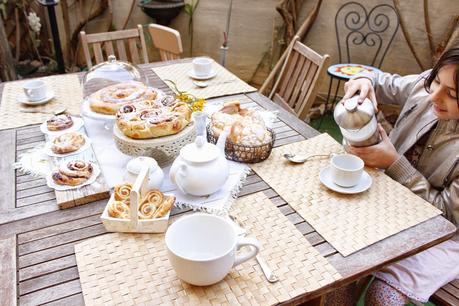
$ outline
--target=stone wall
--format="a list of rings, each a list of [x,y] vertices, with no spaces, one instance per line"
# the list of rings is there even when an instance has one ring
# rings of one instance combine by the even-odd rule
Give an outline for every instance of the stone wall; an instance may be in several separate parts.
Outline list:
[[[273,33],[278,26],[282,24],[280,16],[274,9],[279,0],[233,0],[229,38],[229,48],[227,60],[229,69],[245,80],[251,80],[264,54],[270,50],[273,43]],[[219,49],[223,39],[222,33],[225,29],[230,0],[201,0],[194,17],[194,37],[193,56],[206,55],[219,60]],[[320,53],[328,53],[331,57],[331,63],[338,63],[338,55],[334,24],[334,17],[339,7],[349,1],[337,0],[325,0],[322,4],[318,17],[310,32],[303,42]],[[430,53],[424,25],[422,1],[418,0],[401,0],[402,14],[408,27],[409,33],[423,63],[427,68],[432,65]],[[409,50],[400,28],[382,65],[382,70],[401,74],[419,73],[421,71],[414,58]],[[441,41],[453,16],[459,13],[459,0],[436,0],[429,2],[431,26],[435,45]],[[190,38],[188,28],[188,16],[182,11],[179,16],[174,19],[170,25],[181,33],[186,57],[190,56]],[[113,23],[116,28],[121,28],[132,1],[120,0],[112,0],[113,14]],[[137,24],[147,24],[153,21],[136,6],[127,27],[132,29]],[[87,33],[103,31],[108,28],[107,13],[88,24]],[[300,13],[300,21],[302,21],[315,4],[315,0],[305,0]],[[381,3],[392,4],[391,0],[366,0],[361,2],[367,9]],[[360,52],[352,61],[366,63],[370,60],[365,52]],[[159,56],[152,48],[146,31],[147,41],[149,45],[150,61],[159,60]],[[260,82],[266,77],[266,69],[253,80]],[[326,92],[328,85],[328,80],[322,84],[321,93]]]

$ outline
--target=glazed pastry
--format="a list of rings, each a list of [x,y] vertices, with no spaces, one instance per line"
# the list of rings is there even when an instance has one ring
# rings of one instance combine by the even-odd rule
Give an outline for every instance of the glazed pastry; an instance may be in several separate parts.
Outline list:
[[[59,154],[63,154],[72,152],[76,151],[82,147],[85,143],[85,139],[83,135],[77,132],[69,132],[71,133],[66,133],[59,136],[55,138],[52,142],[53,143],[51,147],[52,152]]]
[[[82,184],[88,180],[91,176],[93,172],[93,167],[91,163],[79,160],[75,160],[63,164],[59,167],[58,171],[53,172],[52,177],[55,183],[60,185],[64,185],[75,186]]]
[[[47,120],[47,127],[49,131],[58,131],[63,130],[69,128],[73,125],[73,121],[71,116],[66,114],[62,114],[60,115],[56,115]]]
[[[126,183],[119,185],[115,186],[114,191],[114,196],[115,200],[119,201],[123,201],[127,203],[129,206],[130,198],[130,193],[132,188],[132,184],[128,183]]]
[[[155,89],[147,86],[140,82],[132,81],[125,82],[113,85],[103,88],[92,94],[89,98],[89,102],[91,110],[98,113],[113,115],[123,106],[130,103],[145,101],[154,101],[158,94]]]
[[[135,139],[148,139],[175,134],[183,130],[189,123],[191,119],[191,111],[186,103],[175,100],[167,99],[161,99],[160,101],[151,103],[141,102],[124,105],[117,113],[116,118],[117,127],[128,137]]]
[[[139,206],[139,215],[140,219],[149,219],[153,218],[156,211],[161,205],[161,204],[164,200],[164,196],[163,193],[158,190],[150,190],[144,197],[141,202]]]
[[[121,201],[117,201],[115,200],[110,203],[108,207],[108,213],[110,217],[117,218],[126,219],[130,219],[130,208],[125,202]]]

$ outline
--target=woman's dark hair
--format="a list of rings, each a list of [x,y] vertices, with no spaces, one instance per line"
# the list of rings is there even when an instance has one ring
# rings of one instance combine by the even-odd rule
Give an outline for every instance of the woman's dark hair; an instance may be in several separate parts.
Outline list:
[[[456,96],[459,104],[459,44],[456,43],[455,46],[445,51],[438,60],[427,77],[424,82],[424,87],[428,93],[430,89],[432,83],[435,79],[441,68],[447,65],[455,65],[456,67],[455,73],[453,78],[456,86]]]

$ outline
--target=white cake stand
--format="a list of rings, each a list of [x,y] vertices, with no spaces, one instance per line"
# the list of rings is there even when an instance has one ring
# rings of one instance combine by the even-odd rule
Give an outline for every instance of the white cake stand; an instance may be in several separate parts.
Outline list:
[[[173,135],[149,139],[133,139],[128,137],[122,133],[115,123],[113,128],[113,132],[115,143],[118,149],[123,153],[130,156],[149,156],[154,158],[158,163],[161,168],[162,168],[172,163],[179,153],[181,148],[187,144],[193,142],[196,136],[196,130],[194,126],[194,122],[191,122],[185,129],[178,133]]]

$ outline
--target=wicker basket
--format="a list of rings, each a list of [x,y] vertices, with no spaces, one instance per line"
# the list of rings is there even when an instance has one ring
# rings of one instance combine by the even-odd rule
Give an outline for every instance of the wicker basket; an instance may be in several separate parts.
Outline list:
[[[233,142],[227,139],[225,145],[225,154],[227,159],[238,162],[251,163],[257,163],[262,161],[268,158],[272,150],[275,140],[275,134],[273,130],[268,128],[268,130],[271,134],[271,141],[265,144],[253,146],[251,146],[233,143]],[[207,138],[208,142],[212,143],[216,143],[218,139],[214,134],[210,125],[207,125],[206,132],[207,130]]]

